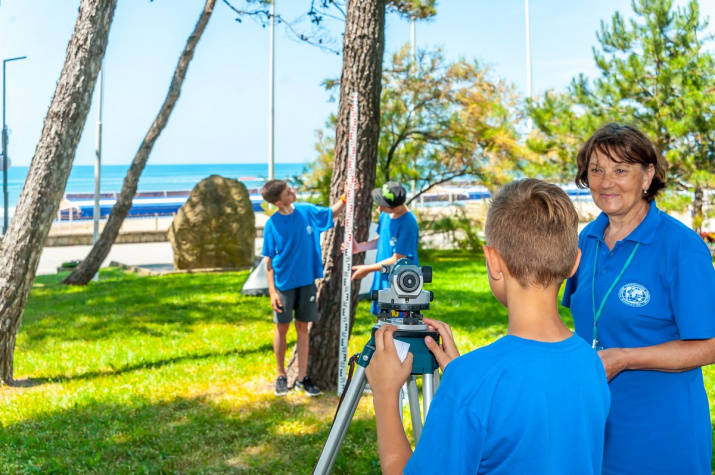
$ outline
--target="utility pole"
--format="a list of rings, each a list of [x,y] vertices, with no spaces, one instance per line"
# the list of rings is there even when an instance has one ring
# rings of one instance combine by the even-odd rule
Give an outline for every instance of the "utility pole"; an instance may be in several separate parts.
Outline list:
[[[99,107],[96,134],[96,142],[95,163],[94,174],[95,178],[94,199],[93,219],[94,223],[93,232],[93,246],[98,241],[99,237],[100,212],[101,172],[102,133],[103,94],[104,90],[104,66],[103,64],[99,77]],[[94,276],[92,280],[99,281],[99,271]]]
[[[526,62],[527,84],[527,96],[530,100],[532,97],[532,81],[531,58],[530,33],[530,19],[529,0],[525,0],[526,40]],[[527,120],[527,126],[529,134],[532,131],[533,125],[532,119],[529,117]]]
[[[275,25],[275,4],[276,0],[271,0],[270,27],[269,63],[269,133],[268,156],[268,179],[270,180],[274,179],[274,47]]]
[[[22,56],[3,60],[3,109],[2,113],[3,117],[2,136],[3,176],[4,213],[2,233],[4,238],[7,231],[9,218],[8,197],[8,170],[9,166],[8,147],[8,142],[6,122],[6,63],[8,62],[25,59],[27,56]]]

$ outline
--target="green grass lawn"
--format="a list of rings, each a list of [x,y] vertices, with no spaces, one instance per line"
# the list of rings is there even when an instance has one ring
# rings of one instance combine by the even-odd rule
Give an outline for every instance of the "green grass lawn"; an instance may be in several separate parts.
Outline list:
[[[310,473],[328,433],[337,402],[334,393],[313,399],[297,393],[280,399],[273,396],[274,363],[272,351],[273,326],[268,298],[239,296],[239,292],[248,272],[216,274],[179,274],[160,277],[139,277],[115,269],[103,270],[100,281],[84,287],[68,287],[57,284],[64,275],[39,277],[27,305],[15,352],[15,375],[23,387],[0,388],[0,473]],[[483,257],[455,251],[423,254],[420,261],[433,266],[435,300],[427,316],[450,322],[463,352],[486,344],[506,333],[506,312],[489,293]],[[370,396],[363,396],[336,462],[335,473],[350,474],[380,473]],[[367,302],[360,302],[349,353],[360,351],[374,322]],[[712,368],[704,370],[710,399],[714,401]],[[572,327],[568,310],[561,309],[565,322]],[[289,355],[295,340],[295,332],[289,332]]]

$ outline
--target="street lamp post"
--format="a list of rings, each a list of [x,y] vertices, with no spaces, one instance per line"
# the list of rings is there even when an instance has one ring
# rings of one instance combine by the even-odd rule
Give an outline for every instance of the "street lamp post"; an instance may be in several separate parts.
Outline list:
[[[3,183],[4,205],[4,216],[2,233],[5,237],[8,225],[8,162],[7,137],[6,116],[6,63],[12,61],[21,60],[26,58],[26,56],[22,56],[3,60],[3,111],[2,144],[3,166]]]
[[[270,28],[269,59],[269,127],[268,160],[268,179],[270,180],[274,179],[274,60],[275,12],[275,4],[276,0],[272,0],[270,14]]]
[[[527,88],[527,96],[530,100],[532,97],[532,79],[531,56],[530,27],[530,21],[529,0],[525,0],[525,13],[526,57]],[[533,124],[531,117],[529,117],[527,121],[527,126],[529,134],[532,130]]]

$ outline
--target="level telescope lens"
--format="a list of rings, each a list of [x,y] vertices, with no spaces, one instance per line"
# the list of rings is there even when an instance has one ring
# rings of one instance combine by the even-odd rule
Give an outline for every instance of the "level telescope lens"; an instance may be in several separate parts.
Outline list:
[[[418,274],[416,272],[408,270],[404,272],[399,276],[398,283],[401,288],[406,292],[412,292],[419,287],[420,281]]]

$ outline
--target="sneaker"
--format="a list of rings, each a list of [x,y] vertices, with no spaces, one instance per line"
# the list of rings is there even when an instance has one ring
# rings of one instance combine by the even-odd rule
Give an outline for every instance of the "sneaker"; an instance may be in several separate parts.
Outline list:
[[[312,397],[321,395],[322,391],[313,384],[307,376],[301,381],[296,380],[294,386],[295,390],[304,390],[305,394]]]
[[[287,378],[284,376],[279,376],[276,381],[276,385],[275,394],[277,396],[284,396],[288,394],[290,392],[288,388]]]

